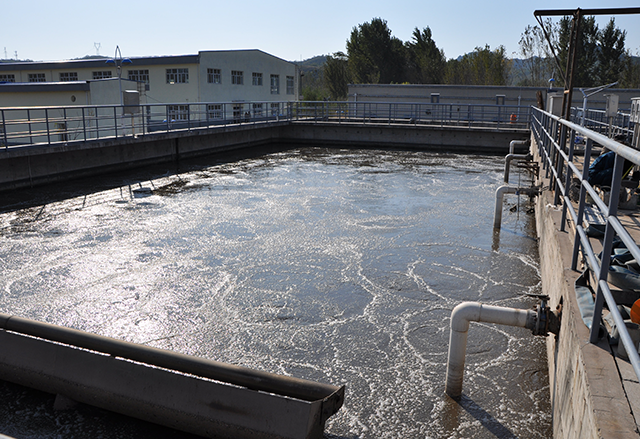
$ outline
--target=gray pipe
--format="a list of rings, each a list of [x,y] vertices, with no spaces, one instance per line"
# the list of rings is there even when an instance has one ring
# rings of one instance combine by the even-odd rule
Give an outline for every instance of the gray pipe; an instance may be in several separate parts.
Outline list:
[[[458,399],[461,395],[466,352],[468,330],[471,321],[491,323],[522,327],[533,330],[536,326],[537,318],[536,311],[493,306],[474,302],[463,302],[455,307],[452,312],[450,326],[450,341],[447,366],[446,385],[446,392],[450,397]]]
[[[510,143],[509,150],[509,154],[514,154],[515,146],[518,145],[527,145],[529,141],[527,140],[512,140]]]
[[[520,160],[531,160],[532,156],[529,154],[517,154],[509,153],[505,158],[504,182],[507,183],[509,182],[510,166],[511,161],[515,159]]]
[[[518,193],[518,188],[505,185],[499,187],[496,191],[496,200],[494,212],[494,229],[501,229],[502,210],[503,200],[505,194],[514,194]]]

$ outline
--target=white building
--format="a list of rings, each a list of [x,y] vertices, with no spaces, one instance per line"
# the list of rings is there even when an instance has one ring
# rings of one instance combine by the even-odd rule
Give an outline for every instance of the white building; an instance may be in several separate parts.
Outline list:
[[[297,65],[258,50],[230,50],[226,51],[203,51],[195,55],[166,56],[154,57],[77,60],[56,62],[34,62],[0,63],[0,145],[109,136],[124,132],[154,131],[182,125],[204,124],[208,125],[219,120],[258,120],[279,115],[287,102],[297,101],[299,96],[299,71]]]
[[[118,94],[101,92],[87,83],[109,79],[123,79],[116,85],[124,90],[140,90],[140,104],[160,104],[205,102],[272,102],[295,101],[299,95],[299,73],[297,65],[258,50],[230,50],[226,51],[202,51],[195,55],[147,57],[113,60],[109,63],[102,59],[43,62],[0,63],[0,107],[120,104]],[[119,76],[117,63],[122,65]]]

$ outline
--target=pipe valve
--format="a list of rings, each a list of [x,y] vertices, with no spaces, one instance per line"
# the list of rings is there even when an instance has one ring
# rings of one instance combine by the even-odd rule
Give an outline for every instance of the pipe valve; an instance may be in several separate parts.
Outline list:
[[[561,316],[561,304],[553,311],[548,307],[545,300],[541,300],[541,303],[536,308],[536,313],[535,324],[533,328],[531,328],[533,335],[545,336],[550,333],[558,335],[560,330]]]

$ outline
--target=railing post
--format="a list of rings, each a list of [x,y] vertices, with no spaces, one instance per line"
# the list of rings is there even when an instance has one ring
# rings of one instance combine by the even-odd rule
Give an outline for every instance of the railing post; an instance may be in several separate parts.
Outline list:
[[[588,178],[590,158],[593,140],[587,138],[584,155],[584,160],[578,209],[577,215],[576,232],[574,238],[574,245],[572,255],[571,269],[576,271],[580,246],[580,236],[577,227],[582,225],[586,201],[586,188],[583,184]]]
[[[564,189],[565,197],[570,190],[572,177],[572,172],[570,164],[573,160],[574,149],[575,131],[571,130],[570,142],[568,154],[568,162],[565,171],[566,174],[565,179],[565,185]],[[561,231],[564,232],[567,212],[567,203],[566,198],[563,203],[562,215],[561,220]]]
[[[87,139],[86,123],[85,112],[85,107],[82,107],[81,109],[83,128],[83,134],[84,140],[86,143]]]
[[[51,140],[49,122],[48,113],[48,109],[45,108],[45,121],[47,133],[48,145],[51,145]]]
[[[95,107],[94,109],[95,113],[96,129],[96,139],[99,139],[99,122],[98,111],[98,107]]]
[[[8,142],[6,126],[5,115],[4,109],[0,109],[0,112],[2,116],[3,139],[4,141],[5,149],[8,149]],[[31,125],[29,120],[29,127],[31,132]],[[31,139],[31,143],[33,143],[32,141]]]
[[[115,137],[118,138],[118,128],[117,111],[115,105],[113,108],[113,120],[115,131]]]
[[[602,291],[601,282],[607,282],[611,256],[614,231],[610,221],[610,217],[615,217],[617,213],[619,197],[624,160],[620,155],[616,154],[609,198],[609,214],[607,218],[602,253],[600,259],[600,270],[598,274],[598,285],[596,293],[594,312],[591,328],[590,337],[590,342],[595,344],[598,340],[599,330],[604,300],[604,296]]]
[[[567,142],[567,128],[563,123],[561,130],[559,146],[559,150],[557,156],[557,162],[556,169],[558,177],[557,185],[555,189],[554,204],[558,205],[562,190],[562,184],[561,179],[562,173],[562,169],[564,165],[564,160],[562,154],[560,154],[560,151],[567,153],[566,141]],[[566,186],[565,188],[564,188],[566,193]]]
[[[64,123],[63,128],[64,126],[64,132],[62,135],[62,141],[68,141],[68,136],[67,119],[67,115],[66,108],[63,108],[63,115]]]
[[[30,115],[30,111],[28,108],[27,113],[27,117],[29,129],[29,135],[30,143],[33,144],[32,129],[32,127]],[[3,127],[4,125],[4,117],[3,119]]]

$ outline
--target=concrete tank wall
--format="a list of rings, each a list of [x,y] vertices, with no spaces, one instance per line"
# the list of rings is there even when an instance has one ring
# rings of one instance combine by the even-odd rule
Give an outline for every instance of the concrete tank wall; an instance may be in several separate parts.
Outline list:
[[[0,151],[0,191],[109,172],[125,170],[151,164],[175,161],[183,158],[275,144],[287,148],[308,145],[312,146],[402,148],[456,152],[493,153],[507,153],[510,140],[527,138],[527,130],[468,129],[459,127],[417,127],[411,126],[325,123],[321,124],[305,123],[293,123],[284,121],[265,125],[241,125],[148,135],[90,142],[72,142],[50,146],[38,146],[10,148]]]

